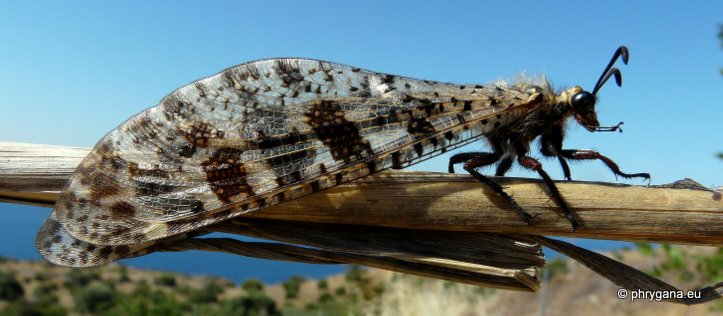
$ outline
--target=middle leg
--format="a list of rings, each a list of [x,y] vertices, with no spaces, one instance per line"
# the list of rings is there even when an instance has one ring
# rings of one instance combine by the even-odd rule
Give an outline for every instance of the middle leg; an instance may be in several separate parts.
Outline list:
[[[497,153],[474,153],[477,155],[469,158],[470,159],[464,163],[464,169],[477,180],[483,183],[508,202],[517,213],[521,220],[522,220],[528,225],[532,225],[533,216],[528,213],[515,201],[513,197],[506,193],[501,185],[489,177],[480,173],[475,169],[492,164],[499,161],[501,154]],[[507,160],[503,160],[500,165],[506,161]]]
[[[570,209],[568,205],[562,197],[557,187],[553,181],[542,167],[542,164],[537,160],[527,155],[529,151],[528,143],[522,141],[518,141],[515,143],[515,147],[518,157],[518,163],[523,167],[536,172],[543,180],[550,191],[552,197],[562,210],[564,215],[572,225],[573,231],[580,227],[581,225]],[[563,169],[567,169],[567,165],[563,163]],[[568,169],[566,176],[570,177]],[[564,161],[561,157],[560,161]]]

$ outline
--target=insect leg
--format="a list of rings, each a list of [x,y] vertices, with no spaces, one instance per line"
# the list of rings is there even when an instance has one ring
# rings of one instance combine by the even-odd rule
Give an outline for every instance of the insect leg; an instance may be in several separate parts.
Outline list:
[[[562,197],[559,191],[554,183],[547,173],[542,169],[542,164],[534,158],[525,155],[521,155],[517,158],[520,165],[526,168],[537,172],[544,181],[549,189],[551,193],[552,197],[557,203],[563,211],[565,216],[570,222],[573,228],[573,231],[580,227],[580,224],[577,220],[567,204]]]
[[[465,163],[474,158],[491,154],[488,152],[466,152],[453,155],[449,160],[448,173],[454,173],[454,164]],[[485,165],[493,164],[498,161],[506,150],[505,149],[502,144],[505,143],[498,137],[488,137],[489,143],[493,150],[493,152],[496,156],[495,160]],[[509,169],[512,165],[512,158],[504,158],[498,166],[495,176],[503,176]],[[477,167],[485,166],[483,164]]]
[[[450,157],[449,161],[448,170],[449,173],[454,173],[454,166],[455,164],[464,163],[478,156],[487,154],[489,153],[477,152],[464,152],[466,153],[462,153],[456,154]]]
[[[464,153],[456,154],[450,157],[448,169],[448,173],[455,173],[453,164],[465,163],[475,158],[489,154],[491,154],[487,152],[468,152]],[[495,175],[498,176],[503,176],[511,167],[514,160],[510,157],[504,157],[500,162],[497,168]],[[496,160],[488,164],[496,162]]]
[[[612,160],[598,152],[590,150],[572,149],[566,149],[561,152],[562,156],[569,159],[580,160],[591,160],[596,159],[602,161],[615,175],[623,177],[628,179],[638,177],[647,179],[649,182],[651,178],[649,173],[636,173],[630,174],[622,172],[617,165]]]
[[[501,185],[492,179],[476,171],[476,169],[499,161],[501,154],[497,153],[490,153],[479,152],[469,154],[476,154],[469,159],[469,160],[464,163],[464,169],[476,179],[483,183],[507,201],[519,215],[519,217],[529,225],[532,225],[532,219],[535,218],[525,211],[510,195],[506,193]]]
[[[496,176],[504,176],[508,170],[512,167],[513,161],[514,161],[512,156],[504,156],[498,165],[495,175]]]
[[[563,131],[561,127],[557,127],[546,133],[541,136],[540,146],[541,145],[540,151],[544,156],[557,158],[563,170],[564,176],[566,180],[571,181],[571,176],[570,169],[565,159],[561,154],[563,150],[562,149]]]

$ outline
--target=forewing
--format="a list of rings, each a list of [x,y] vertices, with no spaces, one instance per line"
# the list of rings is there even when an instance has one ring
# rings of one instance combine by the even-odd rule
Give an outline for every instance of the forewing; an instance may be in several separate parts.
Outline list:
[[[165,239],[146,242],[129,245],[98,245],[79,240],[67,233],[59,222],[51,215],[42,225],[36,239],[36,247],[45,259],[54,264],[72,267],[88,267],[101,265],[122,259],[135,257],[143,255],[159,250],[168,245],[192,236],[189,234],[184,233]]]
[[[105,136],[79,166],[56,205],[53,215],[68,233],[79,240],[98,245],[125,245],[142,243],[172,236],[355,179],[386,168],[402,167],[474,140],[534,105],[539,99],[527,93],[495,86],[461,86],[387,75],[321,61],[298,59],[274,59],[243,64],[180,88],[163,99],[160,104],[135,116]],[[46,239],[47,230],[41,230],[38,239]]]

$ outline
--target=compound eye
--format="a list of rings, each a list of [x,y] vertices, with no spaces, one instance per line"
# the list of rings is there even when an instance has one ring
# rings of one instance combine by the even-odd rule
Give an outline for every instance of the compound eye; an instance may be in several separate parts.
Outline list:
[[[571,104],[577,113],[588,113],[594,111],[595,101],[595,96],[589,92],[583,91],[574,95],[571,99]]]

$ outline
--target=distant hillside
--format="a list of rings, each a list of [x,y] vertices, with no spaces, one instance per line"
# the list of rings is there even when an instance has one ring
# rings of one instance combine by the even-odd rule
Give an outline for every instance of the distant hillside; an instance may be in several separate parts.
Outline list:
[[[723,315],[723,300],[689,307],[665,302],[658,302],[621,300],[617,298],[617,286],[574,261],[567,259],[548,261],[548,270],[552,275],[541,293],[525,293],[486,289],[440,281],[421,281],[417,278],[406,276],[392,276],[382,296],[371,306],[382,311],[378,315],[526,315],[541,315],[541,296],[545,296],[544,315],[649,315],[654,316],[677,315]],[[627,263],[644,271],[653,269],[666,270],[663,274],[662,279],[685,290],[708,285],[721,279],[714,280],[697,265],[684,269],[673,269],[664,267],[669,261],[662,250],[657,250],[654,256],[644,254],[637,251],[625,251],[614,253],[616,257],[621,258]],[[697,248],[684,252],[690,262],[694,262],[693,257],[699,255],[703,258],[717,258],[717,270],[723,273],[723,253],[720,248]]]
[[[545,314],[552,315],[604,314],[665,315],[723,315],[723,301],[689,307],[662,302],[620,300],[616,297],[617,287],[573,261],[559,258],[547,263],[551,276],[542,293],[522,293],[489,289],[353,266],[344,274],[320,280],[311,280],[297,276],[277,285],[267,285],[252,279],[238,285],[222,278],[193,276],[157,271],[135,269],[116,264],[92,269],[73,269],[54,266],[44,263],[1,259],[0,264],[0,315],[286,315],[540,315],[541,296],[547,297],[544,302]],[[617,252],[613,255],[636,267],[662,274],[664,279],[685,289],[697,287],[719,281],[723,272],[723,251],[717,248],[693,247],[668,247],[656,250],[642,245],[636,249]]]

